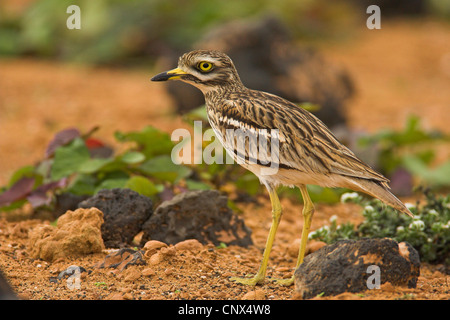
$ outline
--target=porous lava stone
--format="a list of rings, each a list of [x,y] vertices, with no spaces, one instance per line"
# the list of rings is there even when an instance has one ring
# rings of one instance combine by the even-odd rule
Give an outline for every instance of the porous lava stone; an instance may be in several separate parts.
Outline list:
[[[345,292],[358,292],[373,288],[367,283],[375,284],[368,278],[374,274],[374,266],[379,268],[380,285],[389,282],[393,285],[415,288],[420,271],[420,262],[418,252],[409,244],[405,242],[398,243],[391,239],[378,239],[343,240],[324,247],[305,257],[304,261],[295,272],[295,285],[297,294],[304,299],[312,298],[318,295],[335,295]]]
[[[104,215],[104,222],[101,228],[102,237],[106,248],[112,248],[123,247],[132,244],[133,239],[141,230],[143,223],[149,219],[153,212],[153,205],[151,199],[132,190],[128,189],[114,188],[116,189],[105,189],[101,190],[94,196],[78,204],[80,208],[86,208],[95,207],[102,211]]]
[[[228,245],[237,245],[245,247],[252,244],[251,235],[251,231],[245,226],[244,221],[235,214],[228,206],[228,198],[215,190],[198,190],[196,191],[189,191],[176,195],[173,199],[164,202],[156,208],[154,213],[143,226],[143,233],[141,245],[150,240],[158,240],[168,244],[175,244],[181,241],[189,239],[196,239],[204,244],[211,243],[219,246],[222,242]]]

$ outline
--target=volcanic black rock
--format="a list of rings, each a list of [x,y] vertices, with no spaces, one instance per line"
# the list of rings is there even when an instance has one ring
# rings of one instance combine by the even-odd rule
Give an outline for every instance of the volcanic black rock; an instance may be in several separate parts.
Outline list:
[[[122,247],[131,244],[133,239],[141,230],[142,225],[153,214],[153,205],[151,199],[136,192],[129,189],[123,189],[118,188],[114,189],[107,189],[101,190],[94,196],[78,204],[80,208],[86,208],[95,207],[104,213],[104,222],[101,228],[102,237],[106,248]]]
[[[304,299],[312,298],[318,295],[335,295],[345,292],[358,292],[373,288],[376,283],[375,276],[379,275],[379,285],[389,282],[393,285],[404,286],[415,289],[420,270],[420,262],[418,253],[412,246],[405,242],[398,243],[390,238],[378,239],[343,240],[324,247],[305,257],[304,261],[295,272],[295,285],[297,294]]]
[[[0,300],[18,300],[18,298],[16,294],[3,274],[1,270],[0,271]]]
[[[163,202],[155,211],[149,220],[144,224],[143,229],[144,233],[142,237],[141,245],[150,240],[158,240],[168,244],[175,244],[181,241],[189,239],[196,239],[204,244],[211,243],[218,245],[222,242],[228,245],[232,245],[247,246],[252,244],[251,235],[251,231],[245,226],[244,221],[234,214],[228,206],[228,199],[217,191],[213,190],[200,190],[196,191],[189,191],[176,195],[173,199]]]

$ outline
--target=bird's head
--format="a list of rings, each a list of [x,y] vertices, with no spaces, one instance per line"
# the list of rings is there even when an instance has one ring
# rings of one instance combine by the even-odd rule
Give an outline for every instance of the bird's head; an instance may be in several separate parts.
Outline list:
[[[219,51],[205,50],[196,50],[184,54],[179,58],[178,67],[169,71],[163,72],[153,77],[151,80],[154,81],[180,80],[190,84],[198,88],[204,93],[214,90],[216,90],[220,87],[228,87],[243,86],[232,60],[225,54]]]

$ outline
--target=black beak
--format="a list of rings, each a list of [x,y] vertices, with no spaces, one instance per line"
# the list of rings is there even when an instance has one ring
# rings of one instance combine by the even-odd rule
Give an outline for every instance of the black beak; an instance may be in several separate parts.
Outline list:
[[[162,72],[151,78],[151,81],[166,81],[173,77],[173,74],[169,74],[166,72]]]
[[[188,74],[179,68],[175,68],[175,69],[167,71],[168,72],[163,72],[151,78],[151,81],[163,81],[180,79],[181,77],[182,76]]]

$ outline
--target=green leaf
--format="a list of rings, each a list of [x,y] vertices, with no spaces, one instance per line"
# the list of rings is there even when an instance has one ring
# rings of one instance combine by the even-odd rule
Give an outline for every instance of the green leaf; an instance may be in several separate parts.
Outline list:
[[[161,185],[156,185],[151,181],[147,178],[140,176],[132,176],[126,183],[124,187],[135,191],[145,196],[151,196],[163,191],[163,186]]]
[[[95,158],[93,159],[89,159],[80,164],[78,171],[81,173],[89,174],[94,173],[98,171],[102,168],[111,163],[115,160],[111,158],[102,159],[104,158]]]
[[[192,170],[185,166],[181,165],[177,165],[173,163],[170,156],[162,155],[151,159],[147,161],[140,165],[138,169],[145,173],[163,181],[167,181],[173,183],[183,178],[187,177],[191,174]]]
[[[96,189],[95,184],[96,186],[97,181],[93,176],[85,174],[78,174],[69,186],[67,190],[67,192],[77,195],[91,195],[95,194]]]
[[[21,199],[23,200],[18,200],[13,202],[10,204],[6,206],[0,206],[0,212],[4,212],[14,210],[22,207],[28,201],[25,199]]]
[[[137,145],[139,150],[144,154],[146,158],[150,158],[154,156],[165,154],[170,154],[171,151],[174,145],[170,138],[168,134],[150,126],[148,126],[139,132],[131,132],[127,133],[117,132],[115,134],[116,139],[121,142],[135,142]]]
[[[134,151],[128,151],[123,155],[119,158],[125,163],[130,164],[134,164],[142,162],[146,159],[145,155],[143,153]]]
[[[221,243],[217,246],[215,247],[218,249],[222,249],[227,248],[227,244],[223,242],[219,242]]]
[[[95,189],[95,193],[103,189],[126,188],[125,187],[126,183],[127,185],[128,179],[122,178],[111,178],[113,179],[108,179],[101,182],[99,186]]]
[[[450,163],[449,161],[435,168],[429,168],[419,157],[411,156],[404,156],[403,159],[403,165],[411,172],[426,182],[434,185],[441,186],[450,185]]]
[[[8,186],[10,187],[13,185],[22,178],[24,177],[28,177],[30,178],[34,176],[35,175],[34,170],[35,170],[34,166],[24,166],[14,172],[10,179]]]
[[[190,111],[184,115],[183,119],[187,122],[191,124],[194,121],[198,120],[205,121],[208,123],[208,118],[206,108],[204,104]],[[206,126],[206,130],[208,127],[209,126]]]
[[[208,190],[212,189],[211,186],[203,182],[199,181],[192,180],[190,179],[186,179],[185,181],[187,186],[189,190]]]
[[[53,158],[49,158],[41,161],[35,166],[34,170],[36,174],[35,177],[41,177],[41,180],[43,180],[45,176],[47,178],[53,164]]]
[[[308,185],[307,187],[312,201],[314,202],[329,203],[336,203],[340,201],[340,196],[343,192],[343,190],[341,189],[335,188],[337,189],[326,188],[314,185]]]
[[[84,142],[81,138],[77,138],[69,144],[65,146],[62,146],[56,149],[54,155],[54,161],[51,170],[51,176],[52,180],[58,180],[64,177],[66,177],[78,171],[82,164],[90,159],[89,151]]]
[[[251,173],[247,172],[244,174],[236,180],[236,185],[238,189],[246,191],[248,194],[253,195],[257,194],[260,189],[261,184],[259,180],[256,175],[255,175]]]
[[[123,171],[127,169],[127,165],[125,162],[121,161],[120,156],[115,158],[114,158],[109,161],[99,168],[98,169],[98,173],[104,173],[119,172]]]

